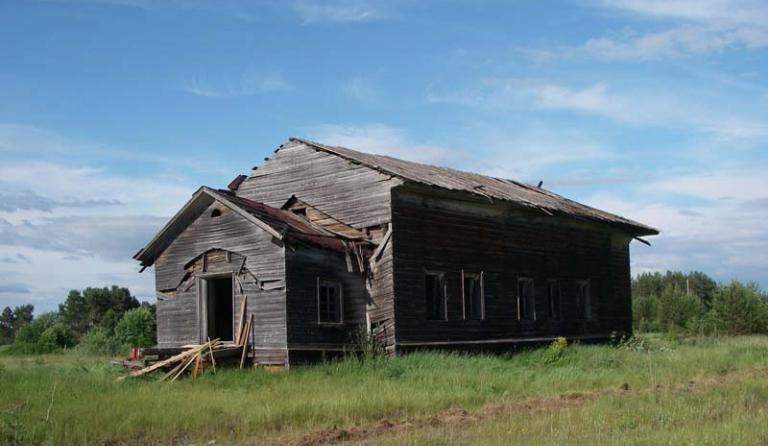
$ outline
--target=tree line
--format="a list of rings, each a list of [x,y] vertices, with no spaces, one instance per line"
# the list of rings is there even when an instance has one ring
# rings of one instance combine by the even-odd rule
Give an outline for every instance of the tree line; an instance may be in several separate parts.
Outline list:
[[[9,351],[19,353],[43,353],[76,347],[90,353],[99,354],[114,354],[125,351],[129,346],[148,347],[156,344],[155,306],[146,302],[140,302],[124,287],[113,286],[101,288],[87,288],[81,291],[71,290],[64,302],[58,306],[58,310],[44,313],[34,318],[34,305],[23,305],[13,308],[5,307],[0,315],[0,344],[10,344]]]
[[[33,305],[21,305],[14,308],[5,307],[0,314],[0,344],[10,344],[8,351],[22,353],[43,353],[76,347],[93,354],[114,354],[125,352],[129,346],[150,347],[156,344],[155,306],[146,302],[140,302],[124,287],[113,286],[100,288],[89,287],[81,291],[72,290],[57,311],[45,312],[35,318]],[[755,284],[736,281],[721,285],[704,273],[696,271],[690,272],[667,271],[666,273],[643,273],[632,280],[633,329],[638,332],[665,332],[702,335],[768,333],[768,295]]]
[[[644,273],[632,280],[633,312],[634,330],[642,332],[646,331],[707,335],[727,334],[731,335],[750,334],[768,334],[768,295],[754,283],[743,283],[735,280],[721,285],[704,273],[696,271],[685,273],[674,271],[663,273]]]

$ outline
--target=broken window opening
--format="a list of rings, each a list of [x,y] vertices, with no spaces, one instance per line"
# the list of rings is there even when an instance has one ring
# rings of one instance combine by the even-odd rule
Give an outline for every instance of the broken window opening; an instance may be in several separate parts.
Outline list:
[[[561,290],[560,281],[556,279],[548,280],[548,292],[547,296],[548,310],[548,316],[550,319],[559,320],[561,316]]]
[[[425,290],[426,312],[426,318],[429,320],[447,320],[447,304],[446,300],[447,296],[446,289],[445,274],[441,272],[425,272]]]
[[[579,310],[579,314],[580,318],[588,320],[592,318],[591,288],[589,280],[580,280],[576,282],[576,290],[577,306]]]
[[[535,301],[535,288],[533,279],[529,278],[518,278],[517,300],[518,320],[536,320]]]
[[[221,216],[222,214],[221,210],[219,209],[213,209],[210,215],[211,218],[217,218]]]
[[[340,282],[327,280],[322,280],[318,278],[318,322],[324,324],[339,324],[343,323],[343,303],[342,286]]]
[[[483,277],[483,273],[467,273],[462,270],[462,281],[464,310],[463,314],[465,320],[480,320],[484,319],[484,300]]]

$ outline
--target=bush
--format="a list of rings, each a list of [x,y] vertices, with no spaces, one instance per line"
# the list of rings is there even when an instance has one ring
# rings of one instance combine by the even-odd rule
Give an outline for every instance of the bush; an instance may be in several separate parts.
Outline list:
[[[78,349],[83,352],[94,355],[105,355],[114,356],[125,352],[127,347],[110,334],[106,328],[102,327],[95,327],[82,337]]]
[[[553,364],[559,361],[568,345],[567,339],[561,336],[557,338],[551,343],[549,345],[545,351],[544,358],[544,362],[547,364]]]
[[[44,330],[40,336],[39,343],[42,345],[48,345],[51,349],[64,348],[70,348],[77,344],[74,332],[66,325],[60,322],[57,322]]]
[[[125,345],[139,347],[150,347],[156,345],[156,328],[155,319],[150,310],[145,307],[139,307],[130,310],[125,313],[115,327],[115,338],[118,343]]]
[[[728,334],[735,335],[755,333],[768,333],[768,303],[755,284],[743,284],[737,281],[732,281],[731,283],[718,289],[713,296],[712,305],[712,315],[717,331]]]
[[[689,332],[694,327],[699,325],[699,323],[704,317],[707,311],[706,307],[700,298],[693,294],[688,294],[684,291],[670,287],[666,287],[662,292],[658,308],[658,319],[662,329],[670,331],[676,331]]]

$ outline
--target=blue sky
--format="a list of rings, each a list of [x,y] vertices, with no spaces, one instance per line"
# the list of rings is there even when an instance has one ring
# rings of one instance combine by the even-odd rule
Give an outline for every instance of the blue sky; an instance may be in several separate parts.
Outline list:
[[[648,246],[632,243],[632,272],[698,269],[724,282],[733,278],[768,283],[768,81],[768,3],[760,1],[691,0],[473,1],[357,1],[27,0],[0,2],[0,222],[0,306],[30,302],[45,311],[64,299],[68,289],[113,283],[128,286],[142,299],[153,300],[152,272],[139,273],[131,257],[200,184],[223,187],[237,174],[246,173],[291,135],[348,147],[532,182],[543,181],[545,187],[569,197],[656,226],[664,232]]]

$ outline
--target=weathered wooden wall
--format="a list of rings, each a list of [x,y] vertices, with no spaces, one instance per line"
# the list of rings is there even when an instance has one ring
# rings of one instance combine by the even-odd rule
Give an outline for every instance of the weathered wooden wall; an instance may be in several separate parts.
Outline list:
[[[160,347],[172,347],[199,342],[198,319],[198,285],[196,277],[189,278],[177,288],[185,273],[183,265],[210,248],[218,248],[234,252],[246,258],[244,268],[262,281],[274,281],[279,284],[284,283],[285,271],[284,249],[274,243],[271,236],[241,216],[215,203],[207,208],[187,229],[178,236],[156,261],[155,266],[157,288],[166,298],[159,299],[157,306],[158,340]],[[284,363],[287,357],[287,339],[285,315],[285,285],[266,291],[261,289],[250,274],[244,273],[238,276],[234,286],[235,317],[238,316],[243,294],[248,296],[247,312],[254,315],[253,336],[257,361]],[[240,268],[234,261],[222,263],[219,257],[210,258],[209,272],[221,272]],[[220,209],[220,217],[211,217],[212,209]]]
[[[631,331],[631,324],[628,249],[629,238],[596,224],[532,213],[502,202],[490,203],[465,194],[449,194],[422,186],[408,185],[393,189],[393,244],[395,336],[398,346],[420,345],[434,343],[558,336],[603,335],[615,331]],[[426,321],[424,270],[445,271],[448,285],[448,321]],[[462,320],[461,269],[470,272],[484,272],[485,320]],[[516,301],[518,276],[534,278],[537,321],[518,321]],[[575,280],[590,279],[594,318],[586,321],[577,316]],[[561,320],[547,319],[547,279],[562,279]]]
[[[360,229],[388,223],[390,216],[390,188],[402,183],[399,179],[379,173],[369,168],[318,150],[299,142],[287,142],[272,157],[256,170],[242,183],[237,191],[237,195],[279,208],[293,195],[324,213],[353,227]]]
[[[365,326],[365,313],[366,293],[364,279],[359,271],[348,272],[344,255],[337,252],[308,247],[301,247],[295,250],[287,249],[286,254],[287,284],[287,299],[288,349],[293,350],[339,350],[350,344],[357,329]],[[318,324],[317,282],[318,277],[322,280],[339,281],[342,285],[343,307],[343,325]]]
[[[389,240],[383,240],[384,245],[379,253],[371,258],[369,263],[371,268],[370,275],[366,283],[368,292],[369,300],[367,304],[368,317],[370,318],[371,334],[388,349],[389,353],[394,353],[395,333],[395,322],[392,241],[390,236]]]

